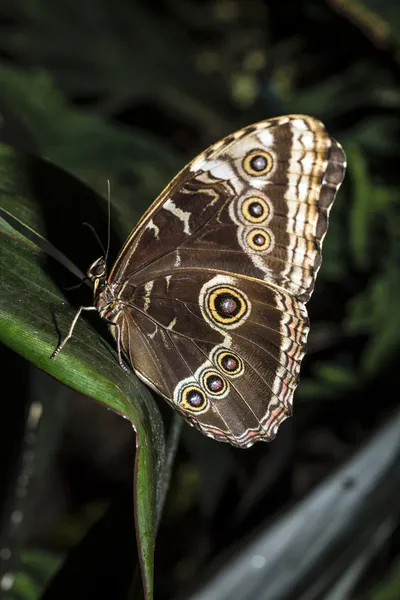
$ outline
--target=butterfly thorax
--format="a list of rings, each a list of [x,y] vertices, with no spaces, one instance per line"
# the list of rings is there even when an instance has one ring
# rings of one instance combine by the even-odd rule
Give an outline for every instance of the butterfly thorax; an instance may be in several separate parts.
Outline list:
[[[123,310],[124,304],[120,296],[123,289],[123,283],[110,283],[108,280],[107,266],[104,258],[100,257],[90,267],[87,275],[89,279],[93,284],[94,303],[101,317],[111,323],[115,323],[121,311]]]

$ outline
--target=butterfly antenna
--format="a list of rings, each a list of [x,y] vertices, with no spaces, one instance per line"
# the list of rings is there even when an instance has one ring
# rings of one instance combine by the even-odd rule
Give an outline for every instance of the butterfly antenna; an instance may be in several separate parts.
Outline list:
[[[71,291],[80,288],[86,280],[89,280],[89,278],[86,274],[80,281],[79,283],[71,286],[65,287],[67,286],[63,286],[63,289],[66,291]]]
[[[93,226],[89,223],[87,222],[83,222],[82,225],[87,227],[91,230],[99,244],[103,252],[103,255],[107,256],[106,255],[106,251],[102,242],[96,231]],[[108,249],[107,252],[108,254]]]
[[[105,255],[105,263],[107,260],[110,248],[111,232],[111,196],[110,185],[110,181],[108,178],[107,182],[108,202],[108,222],[107,243],[107,249]]]

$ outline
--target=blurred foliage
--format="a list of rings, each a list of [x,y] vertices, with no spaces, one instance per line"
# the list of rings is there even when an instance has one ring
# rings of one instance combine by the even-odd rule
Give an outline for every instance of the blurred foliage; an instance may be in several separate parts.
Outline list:
[[[392,571],[385,581],[380,584],[371,594],[369,600],[397,600],[399,595],[400,583],[400,566],[396,564]]]
[[[43,550],[33,548],[28,551],[21,552],[19,569],[15,574],[15,578],[11,593],[7,593],[7,599],[12,600],[17,597],[21,600],[34,600],[40,596],[42,591],[61,564],[63,557],[55,555]]]
[[[281,113],[310,113],[321,119],[344,147],[348,158],[348,175],[333,208],[316,290],[309,306],[312,325],[301,383],[295,398],[295,418],[283,426],[276,442],[241,453],[185,431],[160,532],[156,556],[156,598],[170,598],[198,581],[200,569],[224,549],[258,527],[260,522],[300,497],[349,454],[392,412],[398,398],[397,367],[400,356],[400,202],[399,190],[400,130],[400,4],[395,0],[306,0],[302,2],[265,0],[131,0],[7,1],[0,5],[0,141],[53,162],[104,195],[107,179],[111,180],[113,255],[142,212],[187,160],[219,138],[244,125]],[[400,548],[398,539],[377,577],[392,569],[393,576],[369,594],[373,600],[400,596],[395,560]],[[44,585],[27,574],[25,553],[16,577],[15,598],[38,598]],[[59,517],[26,538],[37,548],[55,549],[52,535],[64,520]],[[69,437],[81,415],[76,406],[65,438],[58,442],[70,458]],[[112,498],[119,484],[114,481],[104,496]],[[109,482],[102,469],[87,471]],[[64,473],[63,478],[73,490],[79,485]],[[72,500],[61,512],[76,514]],[[93,490],[80,503],[97,500]],[[113,430],[109,437],[114,441],[120,434]],[[94,457],[96,449],[91,447],[87,454]],[[61,554],[71,549],[64,543]],[[1,420],[10,419],[5,410]]]

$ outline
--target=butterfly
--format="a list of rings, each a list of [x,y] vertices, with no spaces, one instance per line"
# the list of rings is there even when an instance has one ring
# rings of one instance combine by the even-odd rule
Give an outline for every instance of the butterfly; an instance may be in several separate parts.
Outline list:
[[[299,381],[300,366],[305,353],[309,324],[306,305],[312,293],[321,261],[321,247],[328,228],[328,215],[346,168],[345,154],[339,143],[332,139],[321,122],[310,116],[290,115],[266,120],[237,131],[208,148],[188,164],[168,185],[143,216],[126,241],[109,275],[104,256],[94,262],[87,273],[94,286],[94,305],[79,310],[65,339],[53,355],[58,353],[70,337],[81,310],[96,310],[107,323],[116,342],[120,364],[126,369],[122,357],[126,359],[140,379],[168,401],[189,423],[206,435],[241,448],[248,448],[257,441],[272,441],[283,421],[292,414],[293,395]]]

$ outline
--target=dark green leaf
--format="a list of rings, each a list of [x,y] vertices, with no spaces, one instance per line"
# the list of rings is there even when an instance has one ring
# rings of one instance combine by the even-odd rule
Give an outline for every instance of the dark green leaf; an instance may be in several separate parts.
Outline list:
[[[63,214],[70,214],[70,220],[78,216],[73,211],[73,196],[66,207],[67,200],[54,184],[59,172],[39,161],[27,158],[3,147],[0,166],[2,177],[0,204],[5,218],[0,220],[0,266],[2,277],[0,300],[0,339],[34,364],[67,385],[93,398],[131,421],[137,433],[137,449],[135,469],[135,514],[137,535],[147,595],[152,598],[153,556],[157,505],[160,490],[164,452],[163,426],[152,396],[133,374],[128,375],[119,367],[114,348],[83,317],[78,323],[71,341],[54,361],[50,357],[59,340],[59,331],[65,336],[75,312],[74,308],[66,303],[60,289],[68,274],[33,241],[40,243],[43,236],[56,242],[60,233],[61,249],[68,255],[68,243],[77,255],[77,239],[68,229],[68,221],[63,220]],[[85,196],[94,205],[94,198],[84,187],[74,182],[80,203],[85,204]],[[46,184],[45,199],[40,193],[43,188],[37,185],[39,173]],[[58,212],[58,219],[49,218],[50,198],[53,202],[53,216]],[[58,183],[69,179],[65,176]]]

